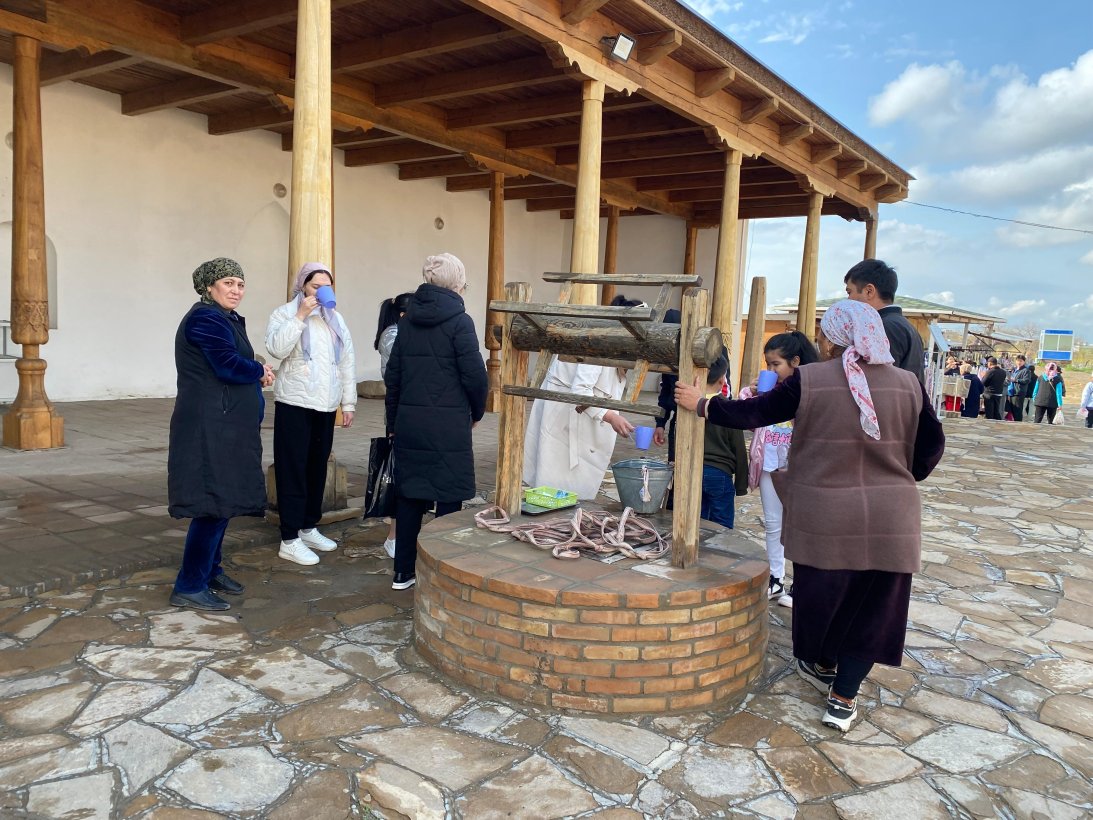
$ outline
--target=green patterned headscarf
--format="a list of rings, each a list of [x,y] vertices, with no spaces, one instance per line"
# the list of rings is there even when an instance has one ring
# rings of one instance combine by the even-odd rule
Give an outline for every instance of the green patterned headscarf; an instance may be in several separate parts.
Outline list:
[[[214,303],[208,293],[208,288],[218,280],[229,277],[237,277],[245,280],[244,274],[240,264],[231,259],[222,257],[205,262],[193,272],[193,287],[200,297],[202,302],[209,304]]]

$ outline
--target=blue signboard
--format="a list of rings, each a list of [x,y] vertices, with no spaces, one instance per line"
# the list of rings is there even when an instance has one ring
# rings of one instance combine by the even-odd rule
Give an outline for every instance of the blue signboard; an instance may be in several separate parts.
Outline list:
[[[1039,358],[1044,360],[1070,362],[1073,356],[1074,330],[1067,330],[1049,329],[1041,332]]]

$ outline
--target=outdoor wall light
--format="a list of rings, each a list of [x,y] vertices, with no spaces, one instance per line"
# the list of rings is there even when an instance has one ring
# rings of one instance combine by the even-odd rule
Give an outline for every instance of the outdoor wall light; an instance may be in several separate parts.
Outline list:
[[[614,37],[602,37],[600,42],[607,46],[608,50],[609,56],[621,62],[627,62],[635,44],[635,40],[624,34],[620,33]]]

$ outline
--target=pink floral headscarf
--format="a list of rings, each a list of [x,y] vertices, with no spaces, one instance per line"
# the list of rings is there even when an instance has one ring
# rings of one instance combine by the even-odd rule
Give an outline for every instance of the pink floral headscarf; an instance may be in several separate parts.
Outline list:
[[[821,321],[821,329],[828,340],[845,350],[842,356],[842,362],[852,396],[860,411],[861,426],[865,433],[875,440],[879,440],[881,436],[877,417],[865,373],[858,361],[863,361],[869,364],[890,364],[894,362],[881,317],[875,309],[866,303],[848,300],[842,300],[827,308]]]
[[[336,312],[333,308],[319,307],[320,316],[327,325],[333,337],[335,363],[339,363],[345,346],[345,340],[343,336],[343,326],[336,318]],[[322,263],[314,262],[308,262],[301,266],[294,281],[293,295],[298,306],[303,299],[303,289],[310,275],[320,272],[327,273],[333,282],[333,275],[329,268]],[[310,361],[311,357],[310,342],[310,327],[306,322],[301,339],[301,344],[306,360]]]

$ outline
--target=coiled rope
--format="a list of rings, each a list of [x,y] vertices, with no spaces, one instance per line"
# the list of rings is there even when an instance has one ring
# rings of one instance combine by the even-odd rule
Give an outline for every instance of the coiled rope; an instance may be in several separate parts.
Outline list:
[[[473,516],[477,526],[497,533],[507,533],[517,539],[544,550],[550,550],[556,559],[578,559],[584,551],[600,556],[621,553],[627,557],[648,560],[664,556],[670,549],[671,535],[662,533],[647,520],[636,515],[630,507],[626,507],[620,517],[604,511],[592,511],[576,508],[571,517],[560,517],[524,524],[512,524],[508,514],[499,506],[489,506]]]

